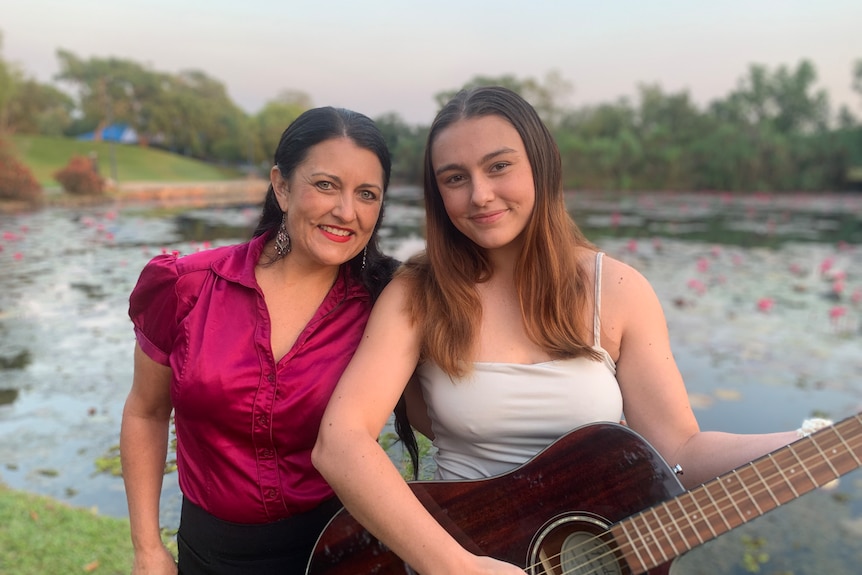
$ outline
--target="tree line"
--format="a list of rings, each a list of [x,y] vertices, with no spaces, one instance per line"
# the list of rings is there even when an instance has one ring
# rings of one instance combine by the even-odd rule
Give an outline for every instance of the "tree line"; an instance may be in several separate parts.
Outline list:
[[[771,68],[753,63],[726,96],[699,107],[686,91],[666,92],[657,84],[639,84],[634,98],[623,97],[613,102],[570,108],[564,103],[573,88],[555,71],[541,79],[476,76],[462,87],[501,84],[519,92],[536,107],[556,138],[563,158],[565,185],[571,189],[656,190],[840,190],[862,185],[862,133],[862,122],[846,105],[833,111],[827,92],[817,87],[817,70],[811,61],[804,60],[793,66]],[[283,128],[314,103],[300,90],[281,92],[251,115],[232,102],[223,83],[200,70],[164,73],[130,60],[109,57],[84,59],[63,49],[57,51],[59,71],[51,84],[40,83],[0,56],[0,135],[14,133],[75,136],[92,131],[96,133],[113,123],[125,123],[136,130],[141,143],[210,162],[267,169]],[[421,183],[422,157],[428,126],[410,125],[394,112],[375,117],[393,152],[393,181],[414,184]],[[848,72],[862,109],[862,62],[860,58]],[[456,90],[446,90],[434,96],[441,106]]]

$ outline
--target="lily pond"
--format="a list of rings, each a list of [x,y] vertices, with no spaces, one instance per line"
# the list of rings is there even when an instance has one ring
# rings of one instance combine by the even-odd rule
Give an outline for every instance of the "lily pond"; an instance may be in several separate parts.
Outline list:
[[[862,195],[667,193],[608,194],[579,192],[568,195],[569,208],[589,238],[602,250],[633,265],[650,280],[663,303],[675,353],[702,428],[736,432],[765,432],[797,428],[804,418],[819,416],[838,420],[862,411]],[[125,495],[116,457],[122,405],[131,383],[133,336],[127,313],[128,295],[146,261],[163,250],[186,253],[247,239],[258,218],[258,206],[180,209],[138,203],[79,208],[47,208],[30,213],[0,216],[0,481],[13,488],[31,491],[110,516],[126,517]],[[784,574],[857,573],[862,561],[862,471],[844,475],[835,489],[819,489],[686,554],[676,565],[677,574]],[[422,207],[417,189],[391,189],[383,231],[384,249],[402,259],[421,248]],[[166,475],[162,501],[163,525],[176,528],[180,498],[174,473]]]

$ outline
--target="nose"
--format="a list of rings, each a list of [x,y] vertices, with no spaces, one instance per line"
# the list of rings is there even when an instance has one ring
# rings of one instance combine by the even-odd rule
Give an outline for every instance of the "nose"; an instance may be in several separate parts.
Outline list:
[[[352,193],[345,191],[338,195],[339,200],[337,202],[332,211],[334,215],[343,221],[348,222],[353,221],[356,217],[355,200]]]
[[[478,207],[483,206],[492,200],[494,196],[492,185],[485,177],[473,177],[472,182],[471,195],[470,199],[472,204]]]

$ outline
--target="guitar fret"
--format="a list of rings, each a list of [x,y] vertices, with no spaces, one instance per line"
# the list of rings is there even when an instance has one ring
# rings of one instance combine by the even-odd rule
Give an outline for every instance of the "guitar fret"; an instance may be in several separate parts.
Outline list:
[[[855,461],[857,467],[862,465],[862,460],[859,459],[840,433],[838,433],[837,429],[833,428],[832,432],[833,431],[847,451]]]
[[[812,476],[808,468],[800,457],[796,450],[796,444],[791,444],[787,446],[788,452],[792,454],[796,459],[801,466],[803,470],[810,480],[813,486],[812,488],[819,486],[816,479]]]
[[[812,439],[811,444],[816,448],[820,455],[823,460],[833,473],[832,480],[836,477],[840,476],[840,474],[835,468],[830,461],[827,455],[821,448],[817,441]]]
[[[720,483],[720,481],[715,481],[710,483],[703,486],[703,492],[707,495],[716,511],[718,515],[722,520],[727,528],[727,532],[733,528],[724,515],[709,490],[709,486],[717,482]]]
[[[766,471],[762,466],[770,464],[761,460],[758,460],[738,469],[737,472],[738,477],[746,491],[754,501],[758,513],[762,515],[779,506],[781,502],[772,491],[771,486],[767,478],[761,471]],[[769,478],[775,480],[774,475],[770,475]]]
[[[662,502],[658,507],[663,510],[668,520],[662,522],[663,525],[669,522],[673,527],[672,534],[677,534],[684,551],[691,549],[691,545],[688,542],[684,532],[684,528],[680,526],[676,518],[670,510],[668,506],[667,502]],[[670,535],[669,537],[669,541],[674,552],[677,556],[681,554],[674,544]]]
[[[740,478],[741,473],[735,470],[731,473],[736,477],[739,484],[745,492],[748,498],[753,504],[757,511],[759,515],[763,515],[765,512],[762,510],[755,497],[748,488],[745,481]],[[750,512],[745,514],[746,516],[750,515]]]
[[[781,505],[781,502],[777,499],[770,486],[764,478],[758,469],[758,465],[752,465],[751,469],[757,474],[758,478],[765,488],[766,493],[772,498],[776,508]]]
[[[795,498],[800,496],[800,495],[795,488],[792,482],[785,473],[783,466],[778,463],[775,459],[772,454],[768,454],[767,458],[773,465],[779,473],[784,480],[784,482],[790,489],[794,497]]]
[[[632,565],[631,567],[633,571],[639,572],[646,571],[649,567],[649,566],[641,555],[639,550],[639,546],[634,544],[634,540],[628,531],[628,526],[630,525],[635,528],[637,533],[637,527],[634,523],[634,516],[630,520],[622,522],[618,525],[622,528],[626,540],[629,545],[639,561],[640,565]]]
[[[682,514],[686,519],[691,527],[692,533],[696,538],[699,544],[702,544],[706,541],[704,541],[692,520],[691,514],[689,513],[681,503],[682,497],[679,497],[674,500],[682,512]],[[690,548],[694,546],[691,542],[688,547]],[[688,499],[691,499],[690,495]]]
[[[736,501],[733,496],[728,490],[724,484],[725,478],[719,478],[716,482],[722,489],[727,496],[733,508],[736,512],[739,518],[739,522],[737,525],[745,522],[745,516],[744,514],[737,505]],[[730,482],[732,477],[726,476],[726,481]]]
[[[662,562],[657,561],[654,555],[653,555],[651,547],[655,546],[655,536],[645,518],[644,513],[640,513],[632,518],[634,523],[639,516],[642,519],[645,529],[639,530],[641,533],[641,538],[645,543],[644,547],[652,562],[651,565],[658,565]],[[644,531],[649,532],[644,536]]]
[[[673,551],[673,555],[671,557],[667,557],[664,552],[663,546],[659,546],[659,550],[661,551],[662,555],[666,561],[673,557],[675,557],[680,554],[675,547],[672,540],[670,535],[665,527],[665,522],[661,521],[660,517],[658,515],[656,506],[650,509],[650,510],[657,524],[663,533],[665,538]]]
[[[701,519],[704,522],[711,533],[713,538],[718,536],[718,534],[713,528],[712,524],[709,520],[708,515],[704,511],[700,504],[697,500],[695,494],[703,491],[703,489],[700,489],[694,492],[690,492],[689,495],[691,499],[694,503],[700,513]]]

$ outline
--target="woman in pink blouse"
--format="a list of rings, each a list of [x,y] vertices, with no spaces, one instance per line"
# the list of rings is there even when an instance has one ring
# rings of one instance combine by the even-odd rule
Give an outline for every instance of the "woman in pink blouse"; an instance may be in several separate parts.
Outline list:
[[[132,574],[303,574],[311,546],[339,504],[329,486],[311,464],[310,455],[324,409],[334,387],[360,340],[373,302],[390,277],[396,262],[380,253],[377,240],[390,173],[390,156],[380,131],[368,117],[344,109],[320,108],[305,112],[285,130],[275,153],[269,188],[259,224],[250,241],[184,256],[160,255],[146,265],[130,298],[130,313],[136,337],[134,379],[123,413],[121,451],[135,554]],[[183,494],[178,567],[160,541],[159,505],[172,411],[175,419],[179,484]]]

